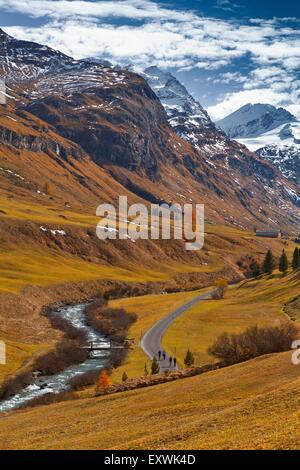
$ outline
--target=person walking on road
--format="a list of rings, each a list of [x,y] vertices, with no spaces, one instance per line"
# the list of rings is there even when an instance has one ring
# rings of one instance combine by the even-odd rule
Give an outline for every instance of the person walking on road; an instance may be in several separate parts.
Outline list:
[[[160,362],[161,359],[161,350],[159,350],[158,353],[158,358]]]
[[[163,351],[163,359],[165,362],[166,358],[166,353],[167,352]]]
[[[177,364],[177,360],[175,356],[173,359],[174,368],[176,368]]]
[[[170,355],[169,360],[170,367],[172,367],[172,360],[173,360],[171,356]]]

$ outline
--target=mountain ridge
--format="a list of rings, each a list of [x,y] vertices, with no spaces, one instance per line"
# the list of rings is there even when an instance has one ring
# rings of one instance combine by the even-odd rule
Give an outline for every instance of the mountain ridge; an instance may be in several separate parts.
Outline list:
[[[180,94],[182,108],[170,117],[160,99],[144,78],[130,71],[89,61],[76,61],[48,48],[29,42],[9,39],[10,46],[6,51],[2,69],[7,72],[7,83],[10,97],[0,116],[0,136],[3,146],[22,155],[25,151],[44,152],[63,168],[72,161],[85,162],[86,168],[95,163],[112,181],[112,187],[122,187],[133,195],[151,202],[206,202],[207,218],[244,228],[257,224],[268,224],[270,219],[279,224],[284,210],[286,223],[293,225],[297,219],[296,189],[278,175],[274,168],[217,129],[201,106],[171,74],[167,74],[164,93],[169,103]],[[76,177],[85,191],[91,191],[90,182],[80,174]],[[46,52],[47,68],[40,68],[39,54]],[[53,67],[63,56],[62,67]],[[172,120],[177,117],[180,122],[172,125]],[[100,181],[97,194],[102,194]],[[19,74],[14,73],[16,67],[21,69]],[[195,136],[195,140],[190,138],[191,133]],[[192,115],[197,121],[191,122]],[[17,56],[18,62],[11,60]]]
[[[283,124],[289,123],[297,121],[296,117],[282,107],[277,108],[273,105],[260,103],[252,104],[248,103],[224,118],[215,123],[231,138],[240,138],[255,137],[263,133],[274,129]]]
[[[236,111],[217,123],[219,125],[239,142],[258,154],[261,157],[279,169],[284,176],[295,185],[299,187],[300,179],[300,121],[293,115],[283,108],[276,108],[272,105],[260,104],[252,105],[248,104],[240,108]],[[262,123],[268,123],[267,129]],[[272,111],[273,119],[269,118]],[[253,136],[253,129],[257,129]]]

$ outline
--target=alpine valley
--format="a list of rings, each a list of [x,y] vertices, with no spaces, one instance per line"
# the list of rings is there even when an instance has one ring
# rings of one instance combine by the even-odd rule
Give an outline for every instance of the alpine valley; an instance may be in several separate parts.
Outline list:
[[[214,124],[204,109],[175,77],[154,66],[139,74],[96,60],[76,60],[48,47],[34,43],[18,40],[0,31],[0,73],[6,84],[4,95],[7,103],[0,106],[0,160],[1,246],[6,254],[2,272],[2,291],[16,293],[30,284],[49,285],[59,282],[82,281],[101,279],[145,281],[168,281],[175,289],[184,284],[191,286],[208,285],[218,276],[225,275],[230,279],[243,279],[244,273],[237,264],[242,252],[264,253],[265,242],[252,235],[254,228],[278,227],[298,234],[300,215],[300,202],[297,185],[266,159],[229,137]],[[206,232],[205,249],[191,253],[186,251],[182,240],[99,241],[96,236],[96,208],[103,202],[118,204],[119,195],[127,196],[129,203],[205,203]],[[48,322],[39,317],[37,323],[25,322],[23,336],[41,334],[40,323],[47,329]],[[11,315],[9,323],[13,331],[20,320]],[[280,112],[278,118],[293,120],[288,113]],[[1,314],[6,316],[6,306]]]
[[[288,111],[265,104],[247,105],[216,124],[175,75],[154,65],[137,70],[132,66],[122,68],[98,58],[77,60],[47,46],[16,39],[0,29],[0,247],[0,347],[5,341],[7,360],[0,364],[0,424],[0,448],[169,449],[294,447],[294,417],[299,415],[299,378],[285,348],[268,350],[264,357],[245,356],[243,364],[225,366],[209,352],[213,343],[225,333],[236,335],[249,328],[287,328],[299,319],[299,271],[286,264],[293,256],[299,234],[300,214],[300,122]],[[96,234],[98,205],[106,202],[118,207],[120,196],[127,196],[129,204],[205,204],[205,242],[202,250],[186,251],[186,240],[117,239],[99,240]],[[267,253],[272,250],[271,271],[260,271]],[[124,224],[135,223],[133,216],[119,218],[117,230]],[[286,261],[281,272],[274,268],[282,257]],[[256,229],[271,233],[271,237],[258,236]],[[106,459],[122,464],[116,453]],[[29,405],[36,407],[15,412],[15,408]],[[290,430],[282,437],[283,420]],[[264,409],[269,418],[262,421]],[[136,465],[134,458],[125,462]]]

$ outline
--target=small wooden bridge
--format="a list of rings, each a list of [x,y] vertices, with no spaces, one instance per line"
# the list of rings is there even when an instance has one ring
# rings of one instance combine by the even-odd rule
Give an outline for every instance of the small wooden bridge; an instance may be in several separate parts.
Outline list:
[[[82,347],[80,348],[86,350],[90,353],[97,351],[118,350],[124,349],[125,348],[129,345],[134,343],[134,339],[132,338],[126,338],[124,344],[121,344],[114,342],[111,340],[105,344],[101,343],[91,342],[87,345]]]

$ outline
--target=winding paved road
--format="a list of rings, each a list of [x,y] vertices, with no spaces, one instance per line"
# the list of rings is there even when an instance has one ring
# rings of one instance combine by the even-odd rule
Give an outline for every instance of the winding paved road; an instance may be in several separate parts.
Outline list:
[[[150,358],[152,360],[155,355],[158,358],[158,351],[163,351],[162,342],[162,338],[166,331],[173,321],[192,307],[201,301],[208,299],[211,295],[213,291],[209,291],[194,298],[181,306],[162,319],[156,323],[146,332],[142,338],[140,346],[143,350]],[[161,371],[167,370],[171,369],[174,370],[173,364],[170,368],[169,358],[168,357],[165,360],[160,360],[160,365]]]

